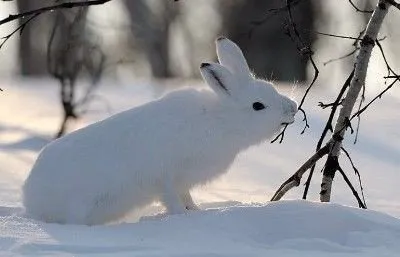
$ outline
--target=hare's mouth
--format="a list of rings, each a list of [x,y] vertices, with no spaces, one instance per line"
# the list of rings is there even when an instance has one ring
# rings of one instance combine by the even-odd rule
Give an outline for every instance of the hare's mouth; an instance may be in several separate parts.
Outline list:
[[[289,119],[282,122],[281,125],[284,126],[289,125],[293,123],[294,123],[295,120],[294,117],[293,117],[289,118]]]
[[[289,122],[284,122],[280,124],[283,126],[289,125],[295,122],[293,121]]]

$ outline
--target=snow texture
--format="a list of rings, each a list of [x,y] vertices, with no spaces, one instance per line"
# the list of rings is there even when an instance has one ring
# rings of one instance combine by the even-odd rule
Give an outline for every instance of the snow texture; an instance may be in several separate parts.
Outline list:
[[[264,205],[239,206],[222,208],[171,216],[159,216],[143,219],[139,223],[91,227],[79,225],[67,225],[47,224],[17,216],[1,216],[2,231],[0,237],[0,255],[27,256],[187,256],[353,256],[398,256],[400,235],[400,220],[374,211],[363,210],[332,204],[324,204],[301,201],[283,201]]]

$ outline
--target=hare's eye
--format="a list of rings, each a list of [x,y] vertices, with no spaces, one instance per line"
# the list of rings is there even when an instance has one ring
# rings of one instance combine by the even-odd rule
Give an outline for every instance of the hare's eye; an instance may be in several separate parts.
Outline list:
[[[253,108],[256,112],[257,111],[265,109],[265,105],[263,103],[259,102],[254,102],[253,104]]]

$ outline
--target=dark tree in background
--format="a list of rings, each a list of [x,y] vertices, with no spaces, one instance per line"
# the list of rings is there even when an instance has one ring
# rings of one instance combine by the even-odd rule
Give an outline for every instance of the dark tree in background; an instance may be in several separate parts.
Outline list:
[[[249,62],[249,66],[253,68],[255,73],[269,79],[293,82],[294,80],[299,81],[305,81],[307,78],[307,58],[301,58],[295,44],[286,33],[290,27],[285,16],[267,11],[280,6],[284,5],[285,1],[277,0],[262,1],[256,0],[226,0],[220,2],[220,7],[223,19],[222,33],[239,44]],[[315,15],[313,5],[315,1],[307,0],[299,2],[293,10],[293,15],[300,30],[300,34],[306,45],[312,45],[314,39],[309,31],[314,30]]]
[[[60,89],[60,100],[62,105],[63,117],[60,127],[56,135],[57,138],[65,134],[67,129],[67,124],[69,120],[78,118],[79,114],[78,108],[90,100],[91,94],[98,84],[104,69],[105,57],[101,48],[88,29],[86,25],[87,21],[88,7],[83,7],[72,10],[62,10],[55,13],[54,22],[48,43],[47,50],[47,66],[50,74],[59,81]],[[83,74],[90,78],[90,84],[86,89],[82,97],[78,97],[77,81],[78,77]]]
[[[46,50],[45,52],[47,41],[49,28],[49,16],[45,15],[36,18],[34,23],[28,23],[20,37],[19,44],[19,50],[20,72],[22,76],[43,76],[47,75],[46,54]],[[49,1],[27,0],[16,0],[17,8],[19,13],[30,10],[33,10],[41,7]],[[25,20],[24,18],[19,20],[21,25]]]
[[[156,78],[167,78],[173,76],[169,67],[170,57],[169,53],[170,49],[170,39],[171,35],[170,28],[171,24],[176,16],[176,6],[173,1],[160,1],[157,10],[150,8],[148,1],[142,0],[124,0],[125,4],[128,11],[131,23],[131,31],[139,48],[143,51],[146,58],[150,65],[152,76]]]
[[[285,30],[289,28],[284,16],[271,14],[268,10],[282,5],[284,1],[276,0],[265,1],[255,0],[218,0],[217,3],[222,23],[220,34],[227,36],[240,45],[244,52],[251,66],[257,74],[269,79],[293,82],[306,80],[307,58],[300,57],[295,43],[286,35]],[[183,5],[191,4],[191,9],[197,6],[183,0],[178,2],[172,1],[124,0],[123,3],[128,15],[131,29],[125,32],[131,33],[135,43],[131,50],[141,53],[149,65],[152,76],[156,78],[167,78],[177,76],[182,73],[171,70],[171,38],[176,36],[170,27],[175,23],[184,31],[184,41],[188,50],[186,54],[190,59],[190,54],[198,48],[198,43],[191,42],[195,33],[201,28],[187,27],[186,20],[180,18],[180,10]],[[28,24],[24,30],[20,42],[20,51],[21,75],[46,75],[46,52],[48,39],[51,29],[52,20],[54,15],[45,14],[37,17],[34,22]],[[293,11],[298,27],[302,29],[300,33],[305,43],[310,45],[314,42],[308,30],[313,30],[317,14],[313,12],[315,1],[303,0],[298,3]],[[26,0],[17,0],[18,11],[21,12],[61,2],[60,1]],[[254,22],[261,21],[267,17],[269,21],[256,26]],[[196,65],[190,75],[194,76],[198,74]],[[24,22],[25,17],[19,21]],[[250,38],[248,32],[252,32]]]

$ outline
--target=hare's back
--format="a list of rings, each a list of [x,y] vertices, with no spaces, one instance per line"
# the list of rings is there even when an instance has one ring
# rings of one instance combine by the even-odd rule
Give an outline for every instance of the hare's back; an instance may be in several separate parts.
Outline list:
[[[185,90],[172,93],[160,99],[138,107],[119,113],[108,118],[71,133],[49,144],[41,153],[31,173],[47,173],[50,177],[57,174],[58,179],[66,179],[76,173],[81,177],[86,175],[91,176],[95,175],[112,176],[121,170],[139,168],[157,161],[166,151],[170,151],[179,142],[184,141],[183,137],[193,137],[194,131],[199,125],[201,115],[210,100],[207,93],[194,90]]]

